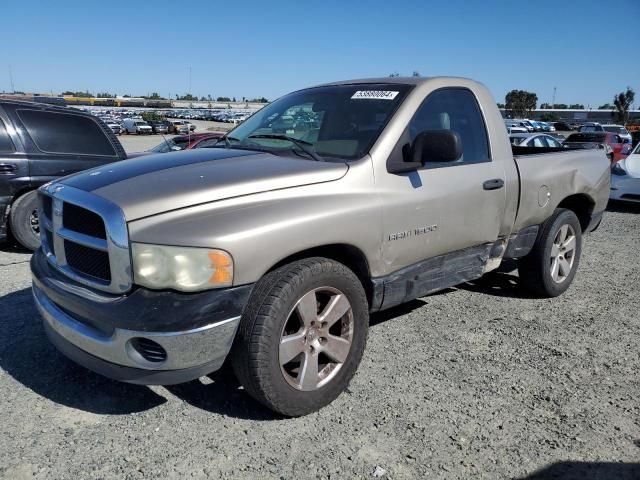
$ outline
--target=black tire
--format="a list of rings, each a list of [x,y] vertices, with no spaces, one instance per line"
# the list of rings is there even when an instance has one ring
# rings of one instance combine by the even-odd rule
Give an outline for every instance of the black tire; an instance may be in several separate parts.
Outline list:
[[[231,353],[231,362],[237,378],[251,396],[272,410],[286,416],[299,416],[311,413],[329,404],[345,390],[356,371],[365,348],[369,321],[368,303],[364,289],[357,276],[343,264],[327,258],[314,257],[287,264],[265,275],[257,284],[251,296],[242,318]],[[295,388],[287,380],[281,368],[279,358],[280,340],[292,312],[299,300],[313,290],[323,287],[329,287],[339,290],[349,301],[352,311],[353,332],[351,336],[351,345],[345,360],[340,368],[328,382],[314,390],[304,391]]]
[[[32,251],[36,250],[40,245],[40,238],[38,233],[36,233],[32,227],[32,215],[35,213],[37,219],[37,191],[30,191],[17,199],[12,205],[10,215],[10,224],[11,232],[16,241],[25,248]]]
[[[565,292],[571,284],[579,266],[582,243],[582,230],[579,220],[573,211],[565,209],[556,209],[552,216],[542,224],[536,240],[530,253],[518,261],[518,266],[520,285],[535,294],[544,297],[555,297]],[[552,255],[554,244],[561,230],[565,225],[573,229],[575,240],[575,248],[569,273],[559,281],[555,281],[552,275],[553,260]]]

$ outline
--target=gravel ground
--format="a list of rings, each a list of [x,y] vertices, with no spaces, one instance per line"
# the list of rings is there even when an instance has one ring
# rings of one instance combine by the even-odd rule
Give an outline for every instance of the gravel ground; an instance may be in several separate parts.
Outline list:
[[[65,359],[47,341],[31,299],[28,262],[30,256],[6,245],[0,252],[0,479],[204,478],[487,478],[640,479],[640,329],[638,285],[640,278],[640,209],[615,205],[607,214],[601,228],[586,239],[580,270],[570,291],[557,299],[532,299],[517,288],[515,273],[500,272],[372,317],[369,343],[362,364],[348,391],[320,412],[298,419],[279,419],[250,399],[225,372],[179,386],[150,388],[117,383],[93,374]]]
[[[146,135],[122,134],[117,136],[127,153],[145,151],[163,142],[163,137],[169,139],[177,135]],[[229,123],[195,120],[190,120],[196,127],[195,133],[205,133],[209,131],[227,131],[235,126]]]

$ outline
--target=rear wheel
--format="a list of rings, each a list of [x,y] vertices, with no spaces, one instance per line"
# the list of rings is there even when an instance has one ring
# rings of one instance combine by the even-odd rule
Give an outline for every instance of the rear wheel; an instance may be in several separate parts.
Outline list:
[[[40,244],[40,229],[37,206],[37,191],[30,191],[17,199],[13,204],[11,208],[10,219],[10,226],[12,235],[19,244],[32,251],[37,249]]]
[[[329,259],[317,257],[303,260],[286,265],[268,274],[256,285],[244,315],[232,351],[231,360],[236,375],[249,394],[272,410],[287,416],[299,416],[313,412],[332,402],[347,387],[359,364],[365,347],[368,328],[368,304],[363,287],[356,275],[344,265]]]
[[[568,289],[574,278],[578,267],[581,253],[582,233],[580,222],[574,212],[564,209],[557,209],[554,213],[542,226],[532,250],[528,255],[520,260],[518,268],[521,285],[538,295],[549,297],[558,296]]]

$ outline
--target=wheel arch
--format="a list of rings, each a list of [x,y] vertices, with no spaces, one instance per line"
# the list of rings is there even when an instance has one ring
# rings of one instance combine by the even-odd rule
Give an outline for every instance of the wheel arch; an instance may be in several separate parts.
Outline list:
[[[267,273],[289,263],[306,258],[315,257],[323,257],[331,259],[341,263],[353,271],[360,281],[365,291],[369,305],[372,305],[374,290],[371,280],[369,262],[366,256],[362,250],[350,244],[342,243],[331,244],[318,246],[299,251],[280,260],[268,269]]]
[[[583,232],[585,232],[590,224],[593,211],[594,211],[595,203],[592,198],[585,194],[574,194],[563,199],[557,206],[557,208],[562,208],[570,210],[574,212],[578,218]]]

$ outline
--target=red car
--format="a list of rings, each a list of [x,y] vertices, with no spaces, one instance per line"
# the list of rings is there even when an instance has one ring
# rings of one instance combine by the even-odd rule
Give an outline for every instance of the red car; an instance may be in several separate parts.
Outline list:
[[[188,150],[190,149],[207,147],[215,144],[219,139],[225,135],[225,132],[208,132],[206,133],[196,133],[188,135],[181,135],[168,139],[149,150],[149,152],[156,153],[164,153],[172,151]]]
[[[563,143],[564,147],[575,148],[596,148],[600,145],[604,145],[610,156],[612,164],[626,157],[631,151],[631,143],[623,143],[623,139],[619,135],[608,132],[584,132],[571,134]]]

